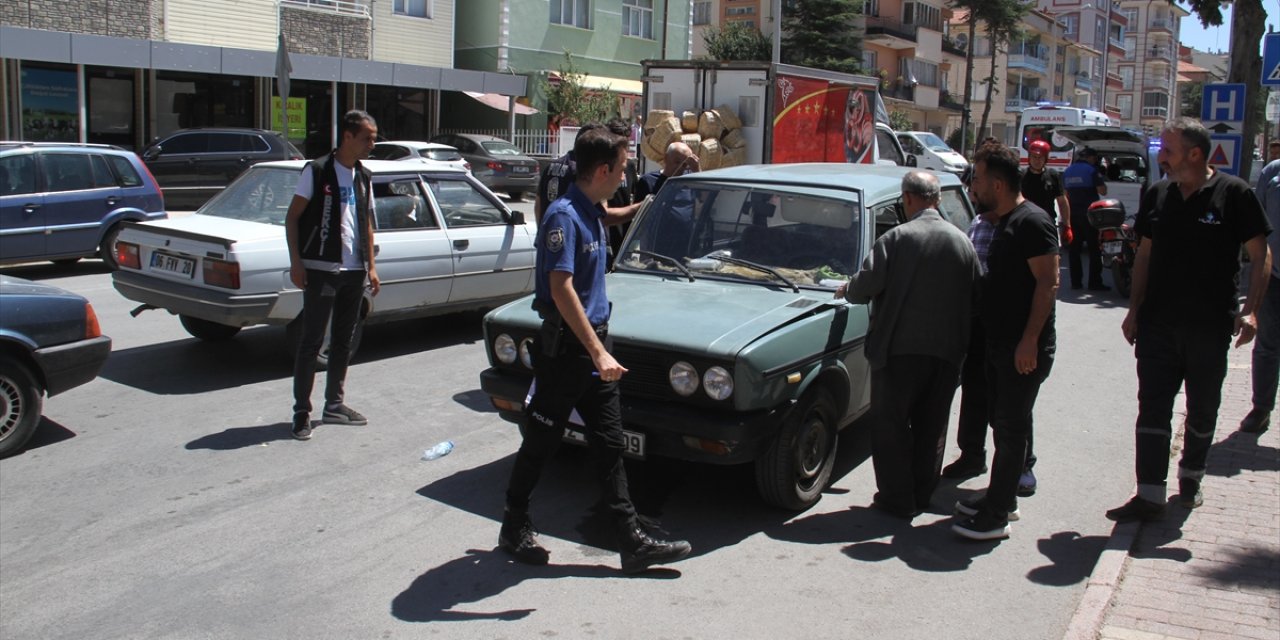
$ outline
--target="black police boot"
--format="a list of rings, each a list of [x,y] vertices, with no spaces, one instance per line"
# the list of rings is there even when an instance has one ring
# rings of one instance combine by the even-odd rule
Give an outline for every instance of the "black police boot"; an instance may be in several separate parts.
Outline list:
[[[507,508],[505,512],[498,543],[499,548],[513,556],[519,562],[532,565],[546,565],[549,560],[549,551],[537,544],[535,537],[537,532],[527,513]]]
[[[686,541],[667,541],[654,538],[637,525],[631,525],[622,535],[620,541],[622,571],[630,575],[642,572],[652,565],[670,563],[685,558],[691,551],[691,545]]]

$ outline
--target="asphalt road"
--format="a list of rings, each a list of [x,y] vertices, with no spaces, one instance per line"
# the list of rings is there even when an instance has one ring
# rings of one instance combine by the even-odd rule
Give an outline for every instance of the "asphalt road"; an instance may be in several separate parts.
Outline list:
[[[868,509],[874,486],[865,432],[845,431],[833,485],[817,506],[800,515],[764,507],[755,496],[750,469],[651,463],[632,467],[638,502],[696,549],[687,561],[632,578],[622,576],[605,532],[589,514],[596,495],[583,450],[564,447],[535,495],[534,517],[553,563],[540,569],[512,564],[495,548],[505,484],[518,439],[516,428],[495,414],[477,384],[486,362],[477,314],[398,323],[371,328],[348,376],[348,402],[371,419],[366,427],[320,426],[309,443],[290,439],[290,367],[280,328],[253,328],[224,343],[202,343],[184,334],[175,317],[153,310],[134,318],[97,260],[72,266],[27,265],[2,272],[63,286],[90,298],[115,349],[100,379],[47,401],[44,420],[28,451],[0,462],[0,638],[532,638],[1061,638],[1111,528],[1102,513],[1131,492],[1135,367],[1118,328],[1125,309],[1116,295],[1063,295],[1058,306],[1060,352],[1035,414],[1040,493],[1024,501],[1012,538],[999,544],[962,541],[949,532],[951,503],[986,486],[980,478],[939,490],[935,510],[906,525]],[[420,462],[421,450],[447,438],[457,443],[451,456]]]

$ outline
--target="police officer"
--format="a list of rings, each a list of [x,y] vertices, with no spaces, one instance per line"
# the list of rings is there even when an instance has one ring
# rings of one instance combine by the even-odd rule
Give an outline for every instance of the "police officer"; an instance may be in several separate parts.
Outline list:
[[[1070,205],[1070,222],[1074,237],[1069,245],[1069,267],[1072,290],[1082,289],[1083,269],[1081,262],[1081,252],[1087,250],[1089,265],[1088,290],[1093,291],[1106,291],[1110,288],[1104,284],[1101,277],[1102,265],[1098,231],[1087,219],[1088,206],[1107,194],[1105,179],[1098,166],[1098,153],[1091,148],[1086,147],[1077,154],[1076,160],[1063,173],[1063,182]]]
[[[656,540],[641,528],[630,496],[622,456],[624,444],[618,384],[628,370],[613,358],[605,345],[611,308],[605,290],[605,213],[601,204],[619,185],[627,159],[627,138],[600,126],[581,134],[574,143],[576,181],[548,207],[538,230],[535,305],[545,322],[532,350],[536,389],[524,415],[524,439],[515,460],[506,496],[506,506],[498,546],[525,564],[546,565],[550,552],[538,545],[529,515],[530,496],[545,464],[558,447],[570,414],[575,408],[582,417],[596,472],[603,485],[607,507],[617,524],[622,571],[637,574],[650,566],[679,560],[691,552],[688,542]]]

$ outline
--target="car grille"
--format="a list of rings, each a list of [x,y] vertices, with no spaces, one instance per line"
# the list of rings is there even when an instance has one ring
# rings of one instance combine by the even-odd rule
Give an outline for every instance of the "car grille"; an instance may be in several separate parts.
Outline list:
[[[687,355],[657,350],[647,347],[614,343],[612,353],[621,365],[628,369],[628,373],[622,378],[621,389],[624,395],[690,403],[702,406],[713,406],[722,407],[731,401],[714,401],[700,390],[690,397],[684,397],[675,393],[670,384],[668,374],[670,367],[676,362],[682,360],[691,364],[697,369],[700,375],[705,373],[708,368],[717,364],[732,369],[725,363],[706,359],[692,358]]]

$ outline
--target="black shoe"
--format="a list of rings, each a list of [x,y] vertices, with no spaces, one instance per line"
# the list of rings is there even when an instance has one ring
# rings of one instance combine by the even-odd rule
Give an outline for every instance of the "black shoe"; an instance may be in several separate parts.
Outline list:
[[[1203,504],[1203,496],[1200,487],[1200,481],[1192,478],[1179,478],[1179,504],[1183,507],[1189,509],[1197,508]]]
[[[1099,283],[1097,284],[1091,284],[1088,286],[1088,290],[1091,291],[1103,292],[1112,290],[1110,289],[1112,288],[1104,284]]]
[[[952,525],[953,532],[961,536],[974,540],[984,541],[1004,539],[1010,536],[1010,528],[1007,517],[999,517],[984,510],[979,512],[975,515]]]
[[[309,440],[312,436],[312,431],[310,423],[309,413],[305,411],[299,411],[294,414],[292,421],[292,437],[298,440]]]
[[[323,422],[329,424],[367,425],[368,421],[364,416],[344,404],[341,404],[334,408],[326,407],[323,413]]]
[[[686,541],[667,541],[653,538],[638,526],[634,526],[622,539],[621,565],[622,571],[627,574],[636,574],[644,571],[652,565],[670,563],[685,558],[691,551],[691,545]]]
[[[1239,430],[1244,433],[1261,434],[1268,430],[1271,418],[1271,412],[1253,408],[1241,422]]]
[[[537,531],[527,514],[512,511],[508,509],[505,513],[498,543],[499,548],[513,556],[519,562],[531,565],[546,565],[549,560],[549,551],[537,544],[536,539]]]
[[[1037,480],[1032,470],[1027,468],[1020,476],[1016,491],[1017,497],[1029,497],[1035,495],[1037,488]]]
[[[1143,499],[1135,496],[1123,505],[1107,511],[1105,515],[1108,519],[1120,523],[1124,523],[1136,521],[1151,522],[1163,519],[1165,515],[1165,505]]]
[[[963,501],[957,501],[955,505],[955,512],[964,516],[975,516],[985,508],[986,502],[985,496],[979,498]],[[1020,517],[1020,511],[1016,505],[1012,510],[1007,513],[1007,522],[1019,521]]]
[[[985,461],[985,454],[981,455],[962,454],[958,459],[944,468],[941,473],[942,477],[950,479],[965,479],[978,476],[988,471]]]
[[[872,507],[895,517],[910,520],[917,516],[921,515],[923,511],[919,509],[910,509],[886,503],[879,492],[873,495]]]

